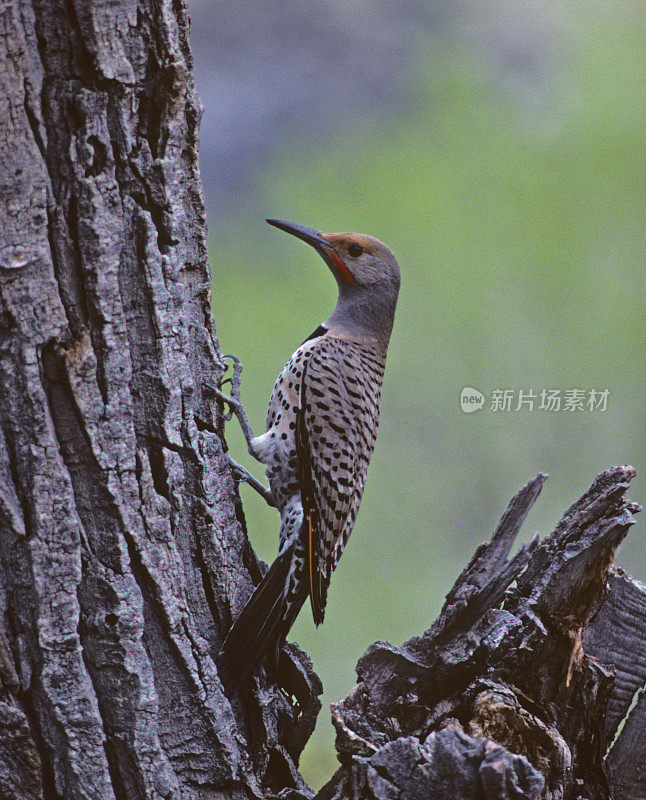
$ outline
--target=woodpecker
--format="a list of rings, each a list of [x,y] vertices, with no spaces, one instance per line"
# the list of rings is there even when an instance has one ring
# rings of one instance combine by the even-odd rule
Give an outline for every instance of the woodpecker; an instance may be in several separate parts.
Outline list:
[[[323,622],[329,582],[355,523],[376,438],[382,382],[400,284],[400,268],[390,248],[371,236],[347,233],[327,234],[290,222],[270,218],[266,222],[310,244],[326,262],[338,285],[338,300],[332,313],[297,349],[277,379],[270,400],[265,434],[254,437],[239,397],[241,364],[236,360],[231,396],[215,392],[228,405],[240,422],[251,454],[266,467],[269,490],[231,459],[237,480],[246,480],[279,510],[281,519],[278,555],[234,623],[222,647],[221,658],[230,687],[236,689],[269,651],[276,669],[282,645],[308,595],[316,627]]]

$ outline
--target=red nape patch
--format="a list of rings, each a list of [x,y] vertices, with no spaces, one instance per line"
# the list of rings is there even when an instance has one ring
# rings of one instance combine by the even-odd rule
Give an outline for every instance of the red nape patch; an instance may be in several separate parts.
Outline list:
[[[337,253],[332,251],[329,255],[332,263],[332,268],[334,272],[341,281],[347,285],[352,285],[356,283],[355,278]]]

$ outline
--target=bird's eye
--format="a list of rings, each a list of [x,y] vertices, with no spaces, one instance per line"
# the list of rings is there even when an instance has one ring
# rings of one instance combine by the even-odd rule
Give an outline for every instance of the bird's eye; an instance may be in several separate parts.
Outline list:
[[[356,257],[360,256],[363,252],[363,248],[359,244],[353,243],[348,246],[348,254],[352,257]]]

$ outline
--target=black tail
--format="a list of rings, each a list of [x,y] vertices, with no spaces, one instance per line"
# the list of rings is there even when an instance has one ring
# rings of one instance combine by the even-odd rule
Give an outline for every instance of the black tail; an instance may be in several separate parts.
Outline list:
[[[286,585],[293,557],[293,548],[289,548],[277,557],[234,623],[223,644],[220,654],[224,668],[227,687],[231,691],[235,691],[252,671],[264,656],[268,643],[272,642],[276,648],[275,661],[277,663],[279,652],[288,630],[285,624],[286,600]],[[289,628],[295,617],[296,613],[290,613]]]

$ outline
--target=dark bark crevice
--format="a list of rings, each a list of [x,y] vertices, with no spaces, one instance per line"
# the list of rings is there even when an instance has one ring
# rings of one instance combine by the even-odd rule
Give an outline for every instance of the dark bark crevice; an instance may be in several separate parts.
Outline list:
[[[52,752],[46,743],[39,725],[39,716],[34,705],[32,691],[29,689],[24,691],[18,690],[16,698],[29,726],[29,742],[24,749],[28,750],[31,743],[37,757],[37,765],[39,769],[34,771],[38,775],[29,776],[31,769],[27,768],[19,777],[27,780],[31,777],[31,785],[27,791],[17,787],[13,771],[5,766],[7,762],[3,760],[3,771],[2,780],[5,785],[7,797],[11,797],[11,791],[17,797],[41,797],[45,800],[65,800],[56,790],[55,777],[52,762]],[[12,762],[15,752],[12,747]]]

